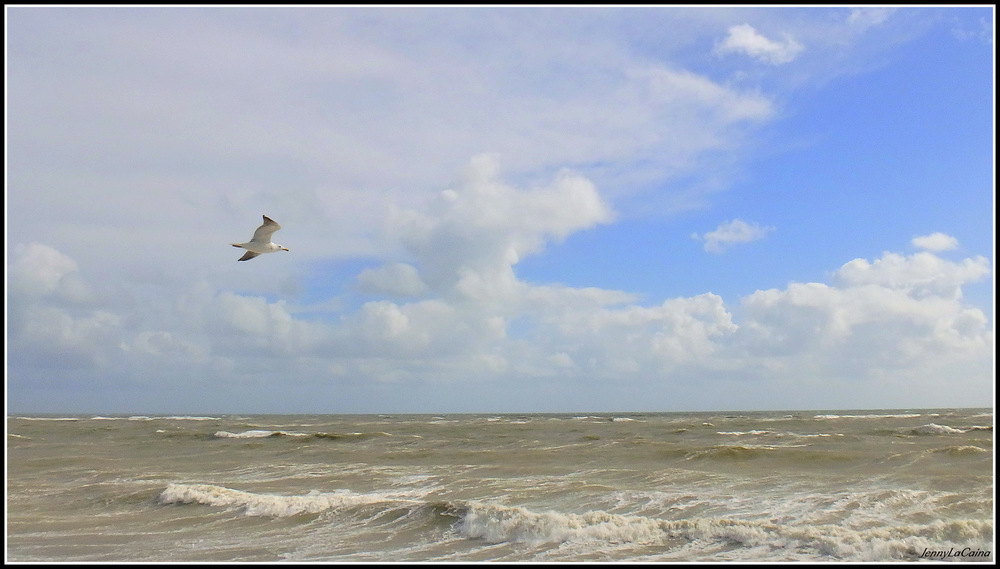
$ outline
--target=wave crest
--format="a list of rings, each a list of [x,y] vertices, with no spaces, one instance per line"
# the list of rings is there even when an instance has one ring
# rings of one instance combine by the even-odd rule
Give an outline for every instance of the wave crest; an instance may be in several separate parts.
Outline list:
[[[688,559],[726,549],[734,545],[748,549],[746,558],[754,558],[752,550],[760,548],[769,552],[779,549],[788,551],[791,556],[802,555],[807,559],[816,559],[810,552],[837,559],[872,561],[892,559],[912,559],[926,549],[941,548],[942,544],[954,545],[957,550],[971,545],[988,548],[993,536],[993,525],[991,521],[968,520],[939,521],[924,525],[902,526],[858,530],[837,525],[795,526],[750,520],[718,519],[664,520],[639,516],[621,515],[600,511],[577,514],[550,512],[540,513],[521,508],[492,504],[472,503],[457,525],[463,535],[493,543],[510,542],[540,543],[545,542],[594,541],[612,544],[664,544],[669,550]],[[695,554],[686,550],[696,545],[701,552]]]
[[[357,493],[346,490],[324,493],[316,491],[300,496],[255,493],[231,489],[213,485],[171,483],[159,496],[160,504],[197,503],[213,506],[242,508],[246,516],[285,517],[303,514],[316,514],[327,510],[375,504],[389,501],[400,502],[411,502],[405,493]]]
[[[428,490],[360,493],[344,490],[323,493],[316,491],[296,496],[254,493],[212,485],[173,483],[158,496],[161,504],[197,504],[240,509],[245,516],[285,517],[360,507],[374,508],[380,513],[404,509],[433,524],[449,523],[459,537],[495,543],[560,544],[570,542],[596,543],[600,549],[606,546],[663,545],[663,558],[700,559],[727,552],[728,559],[734,546],[744,551],[732,558],[773,558],[773,551],[785,550],[791,558],[815,559],[817,555],[835,560],[872,561],[896,559],[913,559],[926,549],[989,548],[993,537],[992,521],[970,520],[938,521],[923,525],[853,528],[840,525],[789,525],[770,521],[716,518],[702,518],[671,520],[635,515],[616,514],[600,510],[583,513],[539,512],[523,507],[476,501],[425,501]],[[368,510],[363,519],[372,520],[379,518]]]

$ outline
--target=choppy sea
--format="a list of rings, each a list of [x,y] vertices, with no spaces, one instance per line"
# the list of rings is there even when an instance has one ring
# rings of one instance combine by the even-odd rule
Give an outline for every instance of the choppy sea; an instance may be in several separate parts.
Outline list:
[[[571,562],[994,561],[994,450],[992,409],[484,415],[9,416],[7,420],[7,562]]]

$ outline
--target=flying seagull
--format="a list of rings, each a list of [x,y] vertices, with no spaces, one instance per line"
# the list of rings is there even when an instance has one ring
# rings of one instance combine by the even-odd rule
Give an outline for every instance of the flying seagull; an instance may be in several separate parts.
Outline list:
[[[275,252],[279,250],[289,251],[289,249],[277,244],[271,242],[271,235],[282,227],[278,223],[264,215],[263,218],[263,224],[256,229],[251,240],[242,244],[232,243],[231,246],[245,249],[248,251],[237,261],[247,261],[261,254]]]

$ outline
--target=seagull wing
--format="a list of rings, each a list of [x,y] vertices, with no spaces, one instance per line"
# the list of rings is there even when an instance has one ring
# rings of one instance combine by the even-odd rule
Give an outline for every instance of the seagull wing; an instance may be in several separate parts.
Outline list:
[[[279,224],[265,215],[263,218],[263,224],[257,228],[251,240],[253,242],[265,243],[270,243],[272,234],[281,228]]]
[[[259,254],[251,251],[247,251],[238,261],[245,261],[249,260],[258,256]]]

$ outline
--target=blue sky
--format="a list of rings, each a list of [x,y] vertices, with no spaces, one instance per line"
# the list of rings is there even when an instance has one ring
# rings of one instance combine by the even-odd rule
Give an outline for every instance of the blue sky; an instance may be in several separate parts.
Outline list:
[[[7,7],[6,237],[7,403],[10,412],[181,413],[330,413],[734,410],[992,406],[994,351],[994,8],[717,8],[713,7],[549,8],[53,8]],[[230,243],[248,239],[264,213],[284,226],[273,238],[290,249],[242,263]]]

